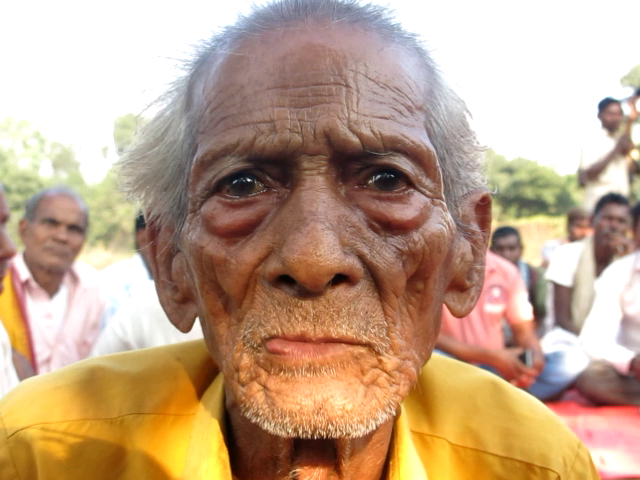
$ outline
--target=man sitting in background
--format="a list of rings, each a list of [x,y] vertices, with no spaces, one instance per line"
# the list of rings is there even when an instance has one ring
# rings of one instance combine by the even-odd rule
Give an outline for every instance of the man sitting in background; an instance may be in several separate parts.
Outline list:
[[[4,283],[5,293],[0,296],[0,317],[9,335],[13,348],[28,358],[37,373],[48,372],[87,357],[99,331],[104,302],[100,293],[95,269],[75,261],[84,243],[88,226],[88,212],[84,201],[73,191],[64,187],[52,187],[39,192],[26,201],[25,214],[19,225],[19,233],[25,249],[12,260],[9,271]]]
[[[614,259],[629,252],[632,244],[627,238],[630,222],[630,212],[629,203],[625,196],[615,193],[609,193],[598,200],[592,217],[593,235],[579,242],[574,242],[558,247],[553,253],[545,277],[550,282],[548,292],[546,325],[550,327],[558,326],[567,331],[577,335],[580,331],[593,302],[595,280]]]
[[[589,361],[579,350],[558,351],[544,355],[536,335],[532,307],[528,300],[528,294],[518,271],[512,263],[488,250],[486,260],[484,284],[478,303],[468,315],[458,318],[453,315],[444,306],[441,330],[436,344],[436,348],[463,361],[486,367],[502,376],[506,380],[528,391],[533,395],[543,400],[551,399],[564,391],[584,369]],[[512,341],[515,347],[506,348],[502,321],[506,321],[513,336]]]
[[[604,404],[623,405],[627,404],[640,405],[640,250],[611,263],[602,273],[595,283],[595,300],[580,334],[580,340],[587,352],[595,359],[588,368],[579,378],[576,385],[581,393],[595,403]],[[640,202],[632,209],[633,223],[636,230],[640,219]]]
[[[500,256],[514,264],[517,268],[528,292],[528,297],[529,301],[533,307],[534,316],[537,327],[541,324],[545,316],[546,310],[545,304],[546,298],[546,286],[539,270],[522,260],[523,245],[519,231],[515,228],[510,226],[504,226],[496,229],[492,235],[490,248],[492,252]]]

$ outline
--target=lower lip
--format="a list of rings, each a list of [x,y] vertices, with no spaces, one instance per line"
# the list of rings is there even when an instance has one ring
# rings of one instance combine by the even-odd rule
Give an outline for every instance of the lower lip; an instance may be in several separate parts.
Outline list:
[[[320,358],[334,355],[344,353],[351,347],[357,346],[352,344],[335,341],[322,341],[318,342],[314,341],[292,340],[280,338],[272,338],[265,342],[265,348],[268,353],[285,357],[296,358]]]

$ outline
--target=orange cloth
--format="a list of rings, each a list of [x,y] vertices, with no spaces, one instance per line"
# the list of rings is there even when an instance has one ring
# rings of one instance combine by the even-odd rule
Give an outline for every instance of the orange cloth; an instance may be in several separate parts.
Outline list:
[[[470,314],[460,319],[455,317],[443,305],[443,312],[441,332],[450,335],[456,340],[466,344],[492,349],[501,349],[505,347],[504,337],[502,329],[502,318],[506,319],[509,324],[514,324],[533,320],[533,309],[528,300],[528,293],[523,281],[517,269],[513,264],[489,251],[486,257],[486,268],[483,288],[478,302]]]
[[[0,318],[7,332],[12,347],[27,358],[35,369],[35,365],[31,335],[28,325],[25,303],[25,300],[20,293],[22,290],[16,287],[15,282],[19,280],[12,263],[3,281],[4,290],[0,297]]]

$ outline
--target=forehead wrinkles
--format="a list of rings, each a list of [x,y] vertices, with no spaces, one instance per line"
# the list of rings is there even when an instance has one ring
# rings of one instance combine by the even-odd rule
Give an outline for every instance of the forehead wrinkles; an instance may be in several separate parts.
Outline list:
[[[424,74],[421,63],[402,47],[381,45],[367,36],[368,44],[356,41],[344,46],[316,41],[297,42],[295,48],[289,47],[294,40],[268,38],[264,41],[250,40],[212,67],[200,81],[194,98],[200,111],[199,136],[216,134],[233,135],[234,130],[241,128],[245,137],[247,127],[257,134],[287,134],[292,144],[326,133],[317,131],[325,122],[360,131],[367,130],[377,136],[389,121],[397,127],[416,129],[423,134],[425,117],[423,88],[418,81]],[[300,137],[297,142],[291,135]]]

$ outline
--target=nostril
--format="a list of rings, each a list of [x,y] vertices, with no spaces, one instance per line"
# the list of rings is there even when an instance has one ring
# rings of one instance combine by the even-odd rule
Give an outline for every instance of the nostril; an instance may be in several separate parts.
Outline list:
[[[333,286],[338,285],[344,283],[348,283],[349,279],[347,275],[343,274],[336,274],[331,280],[329,284],[329,285]]]
[[[295,287],[297,283],[294,278],[288,275],[285,274],[283,275],[278,276],[275,283],[280,286],[291,287]]]

